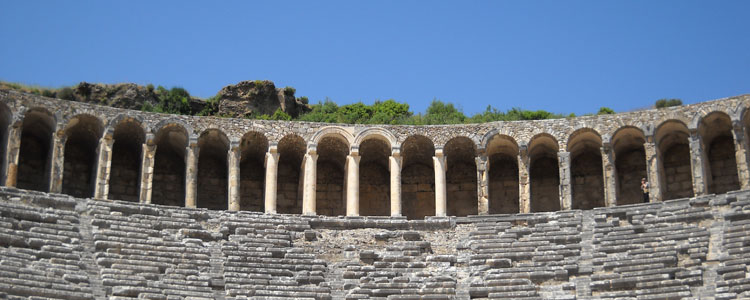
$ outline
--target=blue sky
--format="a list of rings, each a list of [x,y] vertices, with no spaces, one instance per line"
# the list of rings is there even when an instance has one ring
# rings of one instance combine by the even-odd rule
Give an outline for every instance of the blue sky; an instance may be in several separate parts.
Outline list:
[[[0,14],[0,80],[55,87],[84,81],[112,83],[127,82],[182,86],[198,97],[210,97],[224,86],[244,80],[269,79],[279,87],[295,86],[298,96],[308,96],[313,103],[328,97],[340,104],[390,99],[409,103],[413,111],[421,113],[434,98],[458,104],[468,115],[481,111],[488,105],[504,110],[514,107],[580,114],[596,112],[600,106],[608,106],[619,112],[647,107],[660,98],[680,98],[690,103],[750,93],[750,1],[467,1],[457,2],[415,1],[257,1],[1,1]]]

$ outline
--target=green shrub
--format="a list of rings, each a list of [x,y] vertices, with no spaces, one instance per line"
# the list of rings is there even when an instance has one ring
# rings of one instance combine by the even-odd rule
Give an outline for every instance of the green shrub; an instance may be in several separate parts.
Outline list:
[[[283,89],[284,94],[288,96],[294,96],[296,89],[292,87],[288,87],[288,86]]]
[[[49,89],[43,89],[41,95],[47,97],[54,98],[55,96],[55,92],[53,90]]]
[[[147,91],[153,93],[154,91],[154,85],[150,83],[146,86]]]
[[[267,119],[274,120],[278,120],[291,121],[292,119],[292,117],[288,114],[285,112],[280,109],[282,108],[277,108],[277,110]]]
[[[57,91],[57,98],[68,100],[72,100],[71,101],[75,100],[74,90],[72,88],[68,87],[63,87]]]
[[[308,97],[304,96],[297,98],[299,99],[301,103],[306,104],[310,103],[309,102],[309,101]]]
[[[675,106],[679,106],[683,105],[681,99],[677,99],[675,98],[669,99],[664,98],[657,100],[655,103],[655,107],[658,108],[662,108]]]
[[[610,109],[612,108],[605,107],[601,107],[598,112],[597,115],[608,114],[615,114],[614,110]]]

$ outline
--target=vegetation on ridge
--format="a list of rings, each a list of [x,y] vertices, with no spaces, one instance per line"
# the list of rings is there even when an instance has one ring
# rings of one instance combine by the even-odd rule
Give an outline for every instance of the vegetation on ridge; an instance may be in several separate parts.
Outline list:
[[[496,121],[535,120],[575,117],[572,113],[568,115],[553,113],[543,110],[531,111],[516,107],[503,111],[490,105],[482,112],[467,116],[453,104],[444,102],[434,98],[424,113],[412,113],[409,104],[390,99],[384,101],[378,100],[370,105],[359,102],[351,104],[339,105],[327,98],[309,106],[311,110],[295,118],[279,108],[272,114],[253,114],[246,117],[251,119],[274,120],[294,120],[316,122],[355,124],[429,125],[450,124],[480,123]],[[0,81],[0,89],[12,89],[28,93],[67,100],[93,102],[104,105],[137,109],[144,111],[186,115],[213,116],[223,117],[219,112],[219,107],[224,99],[218,94],[207,99],[193,98],[186,89],[179,87],[166,88],[149,84],[145,87],[129,84],[142,90],[142,100],[137,103],[132,103],[128,106],[120,105],[117,101],[100,96],[102,99],[89,100],[92,88],[102,89],[101,85],[95,85],[84,83],[71,87],[47,88]],[[654,105],[658,108],[682,105],[681,99],[658,99]],[[283,93],[294,98],[296,90],[292,87],[283,87]],[[602,106],[596,114],[615,114],[614,110]],[[308,105],[307,97],[297,97],[298,102]],[[102,93],[113,98],[114,91],[107,91]],[[259,87],[264,81],[255,81]],[[110,85],[116,87],[121,85]]]

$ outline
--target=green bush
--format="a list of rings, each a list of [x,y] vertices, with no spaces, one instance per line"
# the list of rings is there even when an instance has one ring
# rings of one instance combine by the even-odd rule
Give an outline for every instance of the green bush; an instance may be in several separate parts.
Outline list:
[[[677,106],[681,106],[683,104],[682,103],[681,99],[677,99],[675,98],[669,99],[663,98],[658,100],[654,103],[656,108],[661,108]]]
[[[75,100],[74,90],[72,88],[68,87],[63,87],[57,91],[57,98],[68,100],[72,100],[71,101]]]
[[[56,93],[53,90],[49,89],[42,89],[42,91],[41,95],[47,97],[54,98]]]
[[[601,107],[598,112],[597,115],[608,114],[615,114],[614,110],[610,109],[612,108],[605,107]]]
[[[288,87],[288,86],[283,89],[284,94],[288,96],[294,96],[296,89],[292,87]]]
[[[174,87],[169,90],[160,85],[157,89],[157,97],[159,101],[155,111],[166,113],[189,115],[191,112],[189,101],[190,101],[190,95],[184,88],[178,87]]]

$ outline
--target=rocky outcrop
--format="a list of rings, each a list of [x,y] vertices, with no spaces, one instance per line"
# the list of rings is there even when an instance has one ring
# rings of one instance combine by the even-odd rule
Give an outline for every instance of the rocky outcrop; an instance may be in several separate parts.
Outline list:
[[[272,114],[278,109],[288,114],[293,117],[297,117],[301,113],[306,112],[310,110],[310,106],[294,96],[294,89],[290,88],[279,89],[275,87],[273,82],[266,80],[263,81],[258,80],[254,81],[242,81],[235,85],[229,85],[221,89],[217,95],[219,101],[218,110],[218,114],[223,116],[240,117],[247,117],[253,115]]]
[[[82,82],[73,88],[73,98],[71,100],[128,109],[140,109],[145,102],[154,105],[158,102],[158,98],[154,92],[153,88],[150,88],[132,83],[110,84],[97,84]]]

